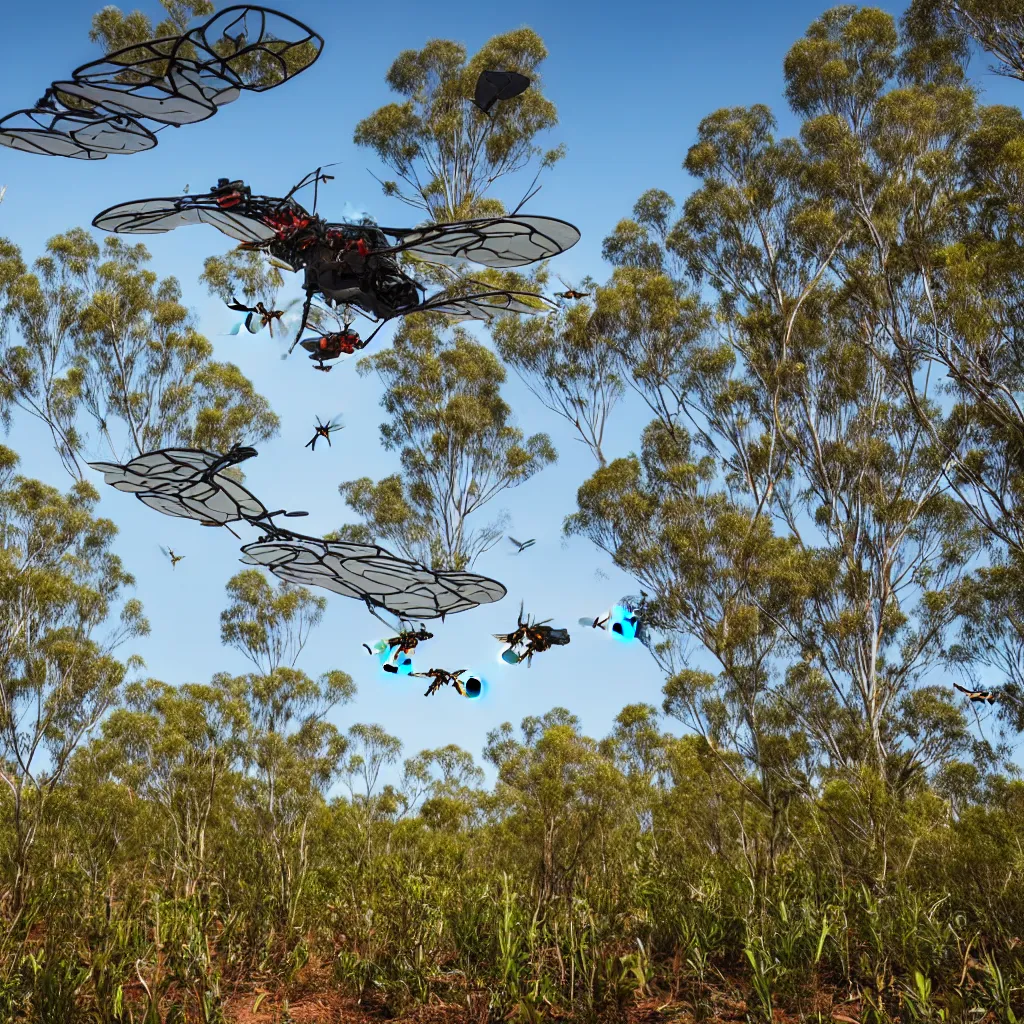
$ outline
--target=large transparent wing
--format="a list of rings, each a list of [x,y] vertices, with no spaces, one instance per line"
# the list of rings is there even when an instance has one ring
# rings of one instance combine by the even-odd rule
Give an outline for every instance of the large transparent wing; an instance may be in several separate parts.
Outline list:
[[[320,55],[324,44],[323,37],[293,17],[257,5],[236,5],[220,11],[201,26],[183,36],[174,52],[175,59],[193,58],[211,72],[229,80],[239,88],[259,92],[274,88],[312,65]]]
[[[0,144],[25,152],[89,160],[105,159],[109,155],[128,155],[149,150],[156,146],[157,140],[153,133],[132,118],[116,114],[103,114],[87,111],[56,111],[42,106],[13,112],[0,120]]]
[[[544,297],[533,293],[500,290],[485,292],[467,296],[450,298],[444,295],[431,296],[418,306],[402,310],[403,315],[415,312],[439,312],[457,321],[473,319],[489,322],[496,316],[508,313],[535,314],[553,312],[557,307]]]
[[[74,71],[70,79],[54,82],[53,89],[59,93],[66,93],[110,111],[146,118],[165,124],[179,126],[204,120],[216,113],[217,107],[238,97],[240,91],[234,84],[196,61],[172,60],[170,56],[181,37],[169,37],[149,41],[114,52],[101,59],[82,65]]]
[[[453,260],[464,259],[493,268],[506,268],[522,266],[557,255],[571,248],[581,237],[578,229],[567,221],[546,217],[518,215],[505,217],[480,219],[448,224],[439,224],[411,230],[383,229],[384,233],[398,237],[397,250],[413,254],[425,261],[450,265]]]
[[[190,519],[204,523],[221,525],[246,519],[258,519],[266,515],[268,511],[260,501],[241,485],[222,474],[215,474],[212,478],[189,485],[177,493],[154,491],[139,492],[136,496],[146,505],[165,514]]]
[[[163,233],[189,224],[209,224],[233,239],[246,242],[262,242],[276,237],[276,230],[265,223],[259,215],[240,212],[238,207],[223,209],[218,206],[216,198],[210,195],[146,199],[119,204],[102,211],[93,219],[93,226],[109,232],[141,234]]]
[[[104,473],[105,483],[125,492],[156,491],[177,492],[187,485],[200,479],[222,458],[218,454],[196,449],[165,449],[142,454],[124,465],[105,462],[89,463],[90,467]]]
[[[319,586],[348,597],[364,600],[404,618],[435,618],[499,600],[506,595],[506,588],[497,581],[469,572],[437,572],[398,557],[376,545],[282,539],[255,543],[243,547],[243,562],[265,566],[281,579],[298,584]]]
[[[207,521],[235,521],[241,519],[260,519],[268,513],[266,507],[237,481],[213,469],[225,466],[226,461],[236,464],[256,454],[254,449],[234,449],[226,456],[198,449],[165,449],[142,454],[125,465],[103,462],[90,463],[90,467],[104,473],[105,482],[119,490],[137,494],[147,504],[169,514]],[[167,502],[156,502],[156,497],[167,498]]]

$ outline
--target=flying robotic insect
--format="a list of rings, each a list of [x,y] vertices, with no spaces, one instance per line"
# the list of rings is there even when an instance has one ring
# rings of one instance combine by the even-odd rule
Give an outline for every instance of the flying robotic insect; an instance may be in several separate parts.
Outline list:
[[[413,677],[432,678],[431,684],[423,696],[429,696],[435,693],[444,685],[452,685],[461,696],[467,696],[467,691],[464,682],[458,678],[468,670],[464,668],[453,672],[442,669],[432,668],[424,672],[417,672],[411,673]],[[475,680],[478,686],[480,680]]]
[[[161,547],[160,551],[171,561],[172,569],[176,568],[177,563],[187,557],[183,555],[176,555],[172,549]]]
[[[562,292],[553,293],[555,298],[567,301],[575,301],[590,297],[591,292],[582,292],[570,286],[561,277],[559,278],[566,290]]]
[[[280,321],[288,310],[267,310],[263,302],[259,301],[253,306],[248,306],[232,298],[231,302],[227,304],[227,308],[237,312],[246,313],[244,319],[240,322],[228,333],[232,335],[237,335],[243,327],[249,334],[258,334],[265,328],[269,329],[270,336],[273,337],[274,320]]]
[[[339,415],[325,424],[317,416],[317,424],[314,436],[304,447],[309,447],[311,451],[315,451],[315,445],[318,439],[322,437],[327,440],[328,445],[331,446],[330,434],[344,428],[341,422],[342,417]]]
[[[633,595],[625,596],[611,609],[593,618],[583,617],[578,620],[580,625],[606,630],[612,635],[627,642],[636,639],[650,649],[652,639],[649,630],[652,618],[647,594],[642,591],[639,596]]]
[[[302,207],[293,197],[299,189],[330,179],[318,169],[305,177],[283,199],[254,194],[244,181],[222,178],[208,193],[121,203],[98,214],[92,224],[103,231],[131,234],[163,233],[187,224],[207,223],[240,242],[243,250],[263,252],[292,271],[304,273],[305,300],[298,330],[289,352],[302,342],[314,296],[333,306],[348,305],[378,324],[365,340],[327,338],[321,351],[319,338],[305,339],[315,344],[302,346],[316,356],[316,352],[366,346],[387,321],[413,313],[435,311],[455,320],[488,320],[505,313],[533,314],[551,312],[556,308],[548,299],[534,293],[501,289],[468,280],[428,296],[425,287],[400,267],[398,258],[407,254],[427,263],[451,267],[467,260],[495,269],[519,267],[563,253],[580,239],[580,232],[572,224],[555,218],[518,214],[409,228],[387,228],[368,223],[329,222]]]
[[[0,144],[25,152],[89,160],[148,151],[157,145],[156,133],[168,126],[180,126],[208,119],[245,91],[262,92],[271,89],[311,66],[322,50],[324,39],[294,18],[258,5],[235,5],[220,11],[200,26],[180,36],[167,36],[135,44],[78,67],[67,80],[54,81],[33,107],[18,110],[0,119]],[[142,122],[154,122],[153,130]]]
[[[525,550],[532,546],[536,543],[535,539],[530,539],[524,542],[521,542],[510,536],[506,538],[519,549],[514,553],[520,554]]]
[[[530,667],[533,655],[548,650],[554,646],[564,646],[570,642],[570,637],[566,629],[552,627],[546,624],[552,620],[536,623],[523,619],[523,605],[521,602],[516,629],[508,634],[494,634],[495,638],[508,647],[501,655],[502,660],[513,665],[525,660]]]
[[[236,480],[227,475],[225,471],[259,454],[253,447],[236,446],[222,454],[198,449],[174,448],[146,452],[124,465],[104,462],[89,463],[90,467],[104,473],[105,482],[119,490],[133,494],[149,507],[168,515],[192,520],[209,527],[224,527],[235,535],[230,523],[248,522],[254,525],[269,523],[277,516],[296,517],[307,516],[306,512],[269,511],[261,501]]]
[[[338,358],[342,355],[350,355],[363,348],[367,343],[361,340],[359,334],[350,329],[353,318],[347,305],[342,320],[343,328],[339,331],[326,331],[318,337],[302,340],[299,345],[310,353],[309,359],[315,362],[314,370],[329,372],[333,367],[324,363]]]
[[[427,630],[421,622],[419,630],[407,629],[400,629],[396,636],[379,641],[371,648],[368,644],[363,644],[370,655],[385,655],[382,667],[385,672],[396,674],[401,673],[410,674],[412,667],[412,654],[420,643],[433,638],[434,634]]]

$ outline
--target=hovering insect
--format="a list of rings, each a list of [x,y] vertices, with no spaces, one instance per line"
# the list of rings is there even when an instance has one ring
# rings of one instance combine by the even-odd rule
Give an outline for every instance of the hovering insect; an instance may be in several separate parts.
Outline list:
[[[182,560],[186,556],[174,554],[173,549],[162,547],[160,549],[165,556],[171,561],[172,569],[176,568],[177,563]]]
[[[346,305],[345,314],[341,319],[343,326],[341,331],[325,332],[321,336],[300,341],[300,346],[310,353],[309,358],[316,363],[313,369],[328,372],[334,367],[325,365],[325,361],[337,359],[342,355],[349,355],[365,347],[366,342],[361,340],[359,334],[350,329],[353,318],[350,310]],[[326,312],[318,307],[318,313]]]
[[[472,102],[487,115],[496,102],[511,99],[523,93],[531,84],[530,78],[515,72],[484,70],[478,78]]]
[[[145,151],[157,146],[156,132],[169,125],[179,126],[205,120],[246,91],[262,92],[281,84],[311,65],[321,53],[324,39],[292,17],[256,5],[238,5],[225,8],[188,33],[140,42],[80,66],[65,80],[55,81],[32,108],[18,110],[0,119],[0,144],[26,152],[90,160]],[[154,131],[140,123],[147,120],[157,123]]]
[[[423,696],[430,696],[439,690],[442,685],[452,685],[461,696],[467,696],[465,685],[459,678],[467,669],[462,669],[452,672],[442,669],[432,668],[424,672],[411,673],[414,677],[429,678],[433,680]]]
[[[548,626],[549,619],[536,624],[523,619],[523,606],[521,602],[516,629],[510,634],[494,634],[495,638],[508,646],[501,656],[503,661],[509,664],[516,664],[525,659],[530,666],[533,655],[547,650],[554,646],[565,646],[571,641],[567,630]],[[521,645],[523,649],[521,653],[515,649]]]
[[[322,437],[327,440],[328,445],[331,447],[330,434],[344,428],[341,422],[342,417],[338,416],[324,425],[317,416],[317,424],[315,433],[313,437],[304,447],[309,447],[311,451],[315,451],[315,445],[317,440]]]
[[[272,338],[274,320],[281,320],[285,314],[286,310],[267,310],[262,301],[257,302],[255,306],[248,306],[234,299],[226,306],[233,311],[247,313],[246,317],[228,333],[233,335],[238,334],[243,326],[250,334],[257,334],[264,328],[268,328]]]
[[[433,634],[425,629],[421,622],[419,630],[402,630],[395,636],[385,640],[378,641],[373,648],[364,643],[363,645],[371,656],[382,654],[387,651],[387,657],[382,667],[385,672],[392,673],[399,673],[400,669],[407,665],[411,667],[411,658],[403,658],[403,655],[411,655],[416,649],[419,643],[433,638]]]
[[[996,695],[991,691],[973,691],[963,687],[953,682],[954,688],[967,695],[971,702],[981,702],[991,704],[996,703]]]
[[[207,223],[242,243],[239,248],[249,251],[262,251],[294,272],[303,271],[305,298],[298,330],[289,354],[302,339],[314,297],[321,296],[330,306],[349,305],[379,324],[360,346],[368,344],[386,322],[411,313],[435,311],[456,320],[476,319],[488,321],[503,313],[534,314],[554,310],[552,302],[534,293],[499,289],[470,280],[426,297],[426,288],[400,268],[398,258],[406,253],[426,262],[453,267],[465,259],[496,269],[524,266],[562,253],[579,241],[580,233],[572,224],[553,218],[519,214],[410,228],[387,228],[368,223],[332,223],[306,210],[293,198],[298,189],[330,179],[320,168],[305,177],[283,198],[255,195],[243,181],[223,178],[208,193],[128,202],[107,209],[93,219],[93,225],[105,231],[133,234],[162,233],[186,224]]]
[[[649,631],[652,618],[647,594],[641,590],[640,596],[631,595],[623,597],[613,608],[592,619],[586,617],[578,619],[581,625],[607,630],[613,635],[625,641],[638,640],[649,649],[652,641]]]
[[[531,539],[524,542],[521,542],[510,536],[508,538],[513,544],[517,546],[518,550],[516,553],[518,554],[532,546],[536,543],[535,539]]]
[[[365,347],[367,342],[360,339],[359,334],[348,330],[337,332],[329,332],[318,338],[301,340],[300,345],[310,353],[309,359],[316,363],[314,370],[329,372],[334,368],[329,365],[324,365],[326,361],[339,358],[343,354],[348,355]]]

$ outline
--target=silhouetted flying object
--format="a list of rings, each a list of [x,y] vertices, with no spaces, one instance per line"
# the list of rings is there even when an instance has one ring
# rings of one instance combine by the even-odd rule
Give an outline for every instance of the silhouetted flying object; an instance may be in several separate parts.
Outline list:
[[[468,670],[464,668],[453,672],[442,669],[432,668],[424,672],[416,672],[411,674],[415,677],[429,678],[433,680],[423,696],[429,696],[438,691],[442,685],[452,685],[461,696],[467,696],[463,683],[458,677]]]
[[[982,702],[992,704],[996,703],[996,695],[991,691],[973,691],[962,686],[954,682],[953,684],[956,689],[967,695],[971,702]]]
[[[160,549],[165,556],[171,561],[172,569],[176,568],[176,564],[186,556],[174,554],[173,549],[162,547]]]
[[[567,630],[548,626],[549,619],[539,623],[535,623],[523,619],[523,603],[521,602],[516,629],[508,634],[494,634],[495,638],[509,647],[501,655],[503,661],[509,664],[516,664],[525,659],[530,667],[534,654],[548,650],[553,646],[565,646],[571,641]],[[522,645],[522,653],[515,649]]]
[[[530,539],[524,542],[521,542],[510,536],[507,537],[518,549],[517,554],[527,549],[536,543],[535,539]]]
[[[313,437],[304,447],[309,447],[311,451],[315,451],[315,445],[317,440],[322,437],[326,439],[329,446],[331,447],[330,434],[344,428],[341,422],[341,415],[326,423],[322,423],[317,416],[317,424],[315,433]]]
[[[485,70],[479,76],[476,84],[473,102],[486,115],[497,102],[511,99],[525,92],[531,83],[529,78],[516,72],[489,70]]]

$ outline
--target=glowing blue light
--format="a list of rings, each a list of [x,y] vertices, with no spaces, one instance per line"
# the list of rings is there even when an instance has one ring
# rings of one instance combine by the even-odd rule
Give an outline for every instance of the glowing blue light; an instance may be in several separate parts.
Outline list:
[[[378,661],[383,671],[389,675],[399,675],[406,676],[411,674],[413,670],[413,664],[409,653],[405,652],[396,653],[393,659],[391,655],[391,651],[383,640],[374,645],[374,650],[378,655]]]
[[[612,610],[609,625],[609,634],[615,639],[621,642],[632,642],[636,637],[638,622],[636,616],[628,609],[617,604]]]

